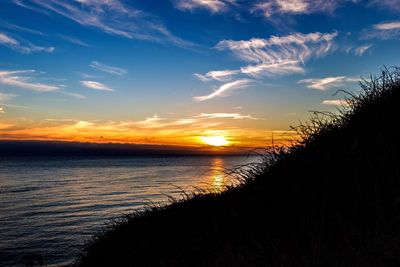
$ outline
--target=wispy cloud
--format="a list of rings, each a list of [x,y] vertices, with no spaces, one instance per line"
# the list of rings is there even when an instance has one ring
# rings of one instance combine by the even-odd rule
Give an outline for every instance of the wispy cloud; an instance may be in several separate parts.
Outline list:
[[[258,128],[254,128],[255,124],[248,122],[246,127],[237,125],[238,120],[231,118],[198,118],[197,115],[186,118],[166,118],[155,115],[143,120],[127,120],[123,121],[95,120],[88,121],[76,119],[65,119],[49,118],[44,120],[20,119],[6,119],[0,120],[0,138],[5,139],[28,139],[32,140],[37,139],[78,141],[89,142],[111,142],[145,144],[171,144],[195,146],[202,146],[199,140],[200,136],[207,136],[222,135],[231,141],[234,146],[240,146],[255,147],[264,145],[270,142],[271,132]],[[274,131],[274,138],[284,142],[286,144],[289,136],[295,137],[295,132],[286,132]]]
[[[369,45],[363,45],[356,48],[355,49],[355,53],[357,56],[361,56],[374,45],[370,44],[367,44]]]
[[[195,118],[181,118],[175,119],[161,118],[156,114],[141,121],[130,123],[138,127],[143,128],[149,128],[153,129],[160,128],[172,128],[185,126],[192,125],[199,122],[199,119]]]
[[[241,41],[225,40],[221,41],[217,44],[216,48],[220,50],[230,50],[240,58],[246,61],[259,63],[266,62],[274,62],[286,59],[292,59],[304,62],[312,56],[323,56],[330,52],[333,47],[333,39],[337,36],[336,32],[323,34],[318,32],[306,34],[296,33],[285,36],[273,36],[268,39],[263,39],[255,38],[248,40]]]
[[[55,78],[40,78],[39,76],[41,73],[35,70],[0,70],[0,84],[8,86],[16,87],[35,91],[40,92],[55,92],[81,99],[86,98],[83,95],[66,91],[64,89],[65,85],[53,84],[46,83],[37,81],[40,79],[43,80],[49,79],[53,80]],[[11,93],[4,93],[0,92],[0,101],[7,101],[12,99],[18,96],[18,95]],[[11,105],[6,105],[13,107],[21,107],[23,106]]]
[[[48,47],[38,46],[30,43],[26,41],[21,41],[21,42],[5,33],[0,32],[0,44],[9,47],[14,50],[24,54],[29,54],[33,52],[46,52],[50,53],[54,51],[56,49],[53,47]]]
[[[8,104],[3,104],[3,106],[8,107],[22,109],[30,109],[30,107],[21,105],[10,104],[6,103]]]
[[[231,91],[244,88],[245,87],[252,83],[252,80],[248,79],[239,79],[222,85],[218,88],[212,93],[208,95],[202,96],[197,96],[193,98],[196,101],[203,101],[211,99],[215,97],[228,96]]]
[[[82,80],[84,81],[81,81],[81,84],[86,87],[90,89],[96,90],[105,91],[113,92],[114,90],[111,88],[99,82],[86,80]]]
[[[397,12],[400,11],[400,2],[397,0],[370,0],[370,5],[372,5],[379,8],[384,8],[389,10],[393,12]]]
[[[18,96],[15,94],[10,93],[6,93],[0,92],[0,102],[7,101],[12,99],[16,97]]]
[[[11,37],[10,37],[7,35],[3,33],[0,33],[0,43],[4,45],[15,46],[17,46],[19,44],[18,41]]]
[[[0,84],[32,90],[42,92],[59,91],[63,86],[37,82],[34,75],[38,73],[34,70],[0,70]]]
[[[28,33],[31,34],[43,36],[45,35],[44,33],[35,29],[33,29],[29,28],[14,24],[6,22],[7,21],[0,20],[1,26],[10,30],[11,30]]]
[[[249,115],[243,115],[239,113],[202,113],[195,116],[184,118],[170,119],[161,117],[156,114],[151,117],[148,117],[143,120],[131,123],[139,127],[144,128],[164,128],[177,127],[191,125],[197,125],[201,126],[208,125],[208,126],[213,125],[219,125],[219,123],[213,122],[217,120],[220,122],[225,120],[223,119],[243,120],[241,119],[257,120],[257,119],[248,114]]]
[[[343,106],[347,104],[348,103],[344,100],[340,99],[335,99],[333,100],[324,100],[320,103],[326,105],[340,106]]]
[[[82,72],[76,72],[81,78],[86,80],[87,79],[91,79],[98,78],[97,76],[90,74],[89,74]]]
[[[243,10],[250,11],[250,13],[259,13],[268,18],[275,15],[290,14],[299,14],[322,13],[322,12],[331,13],[345,2],[355,2],[358,0],[268,0],[254,1],[256,3],[233,0],[174,0],[176,7],[181,10],[187,10],[192,11],[196,9],[205,9],[213,13],[219,13],[226,12],[235,7],[238,9]]]
[[[75,37],[66,35],[58,35],[60,38],[70,43],[86,47],[90,47],[90,45],[86,43]]]
[[[141,126],[147,128],[158,128],[167,126],[170,123],[165,123],[166,119],[165,118],[161,118],[156,114],[151,117],[149,117],[141,121],[136,122]]]
[[[284,61],[273,63],[261,63],[256,65],[252,65],[246,66],[241,68],[241,72],[244,74],[247,74],[252,76],[255,77],[263,75],[273,76],[274,75],[282,75],[294,73],[304,73],[304,69],[299,63],[299,61],[293,60],[282,60]]]
[[[273,36],[267,39],[255,38],[237,41],[231,40],[221,40],[214,48],[218,50],[228,50],[241,60],[248,64],[236,70],[218,70],[210,71],[205,74],[193,74],[202,81],[216,80],[225,83],[209,95],[193,97],[197,101],[204,101],[218,96],[222,96],[234,89],[241,88],[249,84],[250,79],[243,79],[243,76],[250,76],[254,79],[260,79],[264,76],[272,76],[292,74],[305,72],[304,66],[306,62],[312,58],[318,58],[323,57],[335,50],[334,40],[337,36],[337,32],[323,34],[323,33],[316,32],[307,34],[300,33],[296,33],[285,36]],[[228,82],[235,78],[235,81]],[[240,80],[238,76],[242,76]]]
[[[59,92],[65,95],[80,99],[86,99],[86,96],[85,96],[81,94],[76,93],[67,91],[63,90],[65,91],[61,91]]]
[[[337,36],[336,32],[323,34],[323,33],[316,32],[307,34],[297,33],[281,37],[277,36],[273,36],[267,39],[254,38],[249,40],[236,41],[230,40],[225,40],[221,41],[216,45],[216,49],[221,50],[228,50],[246,62],[257,64],[246,66],[241,68],[242,73],[255,76],[262,75],[274,75],[303,72],[303,66],[305,62],[311,58],[317,58],[322,57],[330,53],[335,48],[333,39]]]
[[[216,119],[222,119],[229,118],[237,120],[238,119],[246,119],[257,120],[257,118],[255,118],[250,115],[243,115],[239,113],[202,113],[199,115],[195,117],[199,118]]]
[[[131,39],[137,39],[158,42],[168,42],[181,47],[192,47],[193,44],[173,35],[163,24],[159,22],[157,18],[144,12],[125,5],[119,0],[96,1],[92,0],[78,0],[74,1],[64,0],[49,0],[45,1],[39,0],[14,0],[14,3],[25,8],[48,15],[52,13],[56,13],[86,27],[90,27],[98,29],[108,34],[120,36]]]
[[[339,0],[267,0],[258,3],[253,6],[252,11],[255,12],[261,12],[264,16],[268,18],[274,15],[281,14],[305,14],[325,12],[331,12],[335,10],[339,6],[340,2],[346,2]]]
[[[103,63],[101,63],[97,61],[92,61],[90,65],[90,67],[91,67],[104,72],[120,76],[125,75],[127,74],[127,70],[117,67],[107,65]]]
[[[5,112],[4,108],[0,106],[0,115],[5,113]]]
[[[175,4],[178,9],[185,10],[189,10],[191,11],[195,9],[206,9],[213,13],[217,13],[227,11],[229,6],[230,5],[235,4],[236,0],[178,0],[174,2],[176,3]]]
[[[363,31],[362,38],[365,39],[374,39],[374,38],[386,40],[386,39],[399,38],[400,36],[400,21],[391,21],[389,22],[384,22],[373,25],[372,28],[366,29]]]
[[[390,22],[375,24],[374,27],[375,29],[380,30],[400,30],[400,21],[393,21],[395,22]]]
[[[300,84],[306,84],[306,88],[321,90],[321,91],[329,89],[333,87],[336,87],[343,86],[345,83],[358,82],[361,80],[358,78],[342,76],[337,76],[335,77],[316,78],[308,79],[303,79],[297,82]]]
[[[231,80],[233,75],[240,73],[240,71],[238,70],[217,70],[215,71],[210,71],[203,75],[204,74],[194,74],[198,79],[204,82],[206,81],[215,80],[225,82]]]

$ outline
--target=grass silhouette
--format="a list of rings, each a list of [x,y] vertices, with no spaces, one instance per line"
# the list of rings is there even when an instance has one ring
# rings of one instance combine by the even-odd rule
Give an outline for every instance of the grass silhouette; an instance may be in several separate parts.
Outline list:
[[[240,174],[244,182],[221,193],[194,194],[166,206],[149,208],[145,211],[139,211],[108,226],[88,243],[76,264],[80,266],[400,266],[400,144],[397,127],[400,122],[400,69],[384,69],[381,75],[361,82],[362,92],[356,95],[348,94],[347,107],[334,114],[316,112],[309,122],[295,128],[303,139],[290,148],[274,148],[266,155],[262,164],[256,165]]]

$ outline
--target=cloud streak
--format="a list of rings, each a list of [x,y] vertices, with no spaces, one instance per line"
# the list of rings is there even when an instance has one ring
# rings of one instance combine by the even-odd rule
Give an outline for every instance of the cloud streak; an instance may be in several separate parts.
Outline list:
[[[90,45],[82,41],[77,38],[72,36],[62,35],[58,35],[60,38],[70,43],[86,47],[90,47]]]
[[[50,53],[54,52],[55,48],[53,47],[44,47],[35,45],[25,41],[22,43],[16,39],[10,36],[5,33],[0,32],[0,44],[9,47],[14,50],[21,53],[25,54],[29,54],[33,52],[45,52]]]
[[[384,40],[396,38],[400,37],[400,21],[392,21],[388,22],[384,22],[376,24],[375,24],[371,27],[373,28],[365,29],[362,35],[363,40],[364,39],[382,39]]]
[[[348,103],[344,100],[340,99],[335,99],[333,100],[323,100],[321,103],[321,104],[326,105],[341,106],[343,106],[347,104]]]
[[[1,26],[10,30],[11,30],[28,33],[31,34],[43,36],[45,35],[43,32],[33,29],[28,28],[14,24],[12,24],[2,20],[0,20],[0,22]]]
[[[80,99],[86,99],[86,96],[85,96],[81,94],[76,93],[67,91],[61,91],[59,92],[65,95]]]
[[[91,67],[100,71],[106,72],[107,73],[116,75],[120,76],[125,75],[127,74],[127,70],[120,68],[104,64],[97,61],[92,61],[90,65],[90,67]]]
[[[216,97],[220,97],[229,95],[232,91],[244,88],[245,87],[252,83],[253,81],[249,79],[241,79],[226,83],[217,88],[214,92],[208,95],[202,96],[197,96],[193,98],[196,101],[203,101],[211,99]]]
[[[182,126],[192,126],[192,127],[196,125],[201,126],[215,126],[220,125],[221,122],[225,122],[229,119],[236,120],[245,120],[243,119],[252,120],[259,120],[250,115],[243,115],[239,113],[222,113],[202,113],[198,115],[186,118],[171,119],[159,117],[157,114],[140,121],[130,123],[130,125],[134,125],[141,128],[151,128],[153,129],[177,127],[178,128]],[[219,122],[214,122],[217,120]]]
[[[290,14],[306,14],[327,12],[330,13],[334,11],[343,1],[339,0],[268,0],[257,3],[253,6],[252,11],[262,13],[265,17],[269,18],[275,15]]]
[[[382,23],[376,24],[375,23],[374,28],[378,30],[384,30],[382,31],[389,30],[400,30],[400,21],[395,21],[393,22]]]
[[[183,47],[192,47],[192,44],[174,35],[161,23],[153,16],[142,11],[134,9],[125,5],[120,0],[103,0],[99,1],[89,0],[78,0],[74,1],[64,0],[49,0],[45,1],[39,0],[14,0],[14,3],[25,8],[48,15],[55,13],[71,20],[83,26],[98,29],[108,34],[120,36],[131,39],[137,39],[155,42],[166,42]]]
[[[215,97],[227,95],[230,91],[247,86],[253,80],[243,79],[243,76],[249,76],[253,79],[260,79],[265,76],[271,77],[272,76],[285,75],[305,72],[304,65],[310,59],[323,57],[335,50],[334,40],[337,36],[337,32],[327,33],[321,33],[317,32],[305,34],[301,33],[296,33],[284,36],[272,36],[268,39],[254,38],[247,40],[241,40],[237,41],[231,40],[221,40],[214,48],[221,51],[228,51],[247,64],[236,70],[218,70],[210,71],[205,74],[193,74],[200,80],[204,82],[213,80],[225,83],[209,95],[197,96],[193,98],[196,101],[204,101]],[[366,51],[360,51],[361,54]],[[236,76],[242,76],[240,79]],[[236,78],[236,80],[230,81]]]
[[[0,102],[5,101],[11,100],[12,99],[16,97],[17,97],[17,95],[9,93],[6,93],[0,92]]]
[[[356,52],[354,53],[358,56],[361,56],[374,45],[370,44],[369,45],[365,45],[357,47],[354,52]]]
[[[62,140],[88,142],[108,142],[147,144],[161,144],[165,145],[170,144],[194,146],[202,147],[201,136],[223,135],[232,142],[232,148],[237,147],[258,147],[270,143],[271,132],[249,126],[245,127],[241,126],[237,127],[237,120],[230,118],[198,118],[195,116],[187,118],[163,118],[154,116],[141,121],[133,120],[118,121],[102,120],[94,120],[88,121],[76,119],[65,119],[49,118],[44,120],[20,119],[6,119],[0,120],[0,139],[6,139],[55,140]],[[274,137],[280,141],[287,141],[289,136],[296,137],[294,132],[284,132],[274,131]],[[237,113],[236,116],[246,116]]]
[[[232,0],[175,0],[174,3],[177,8],[184,11],[193,11],[197,9],[202,9],[207,10],[213,14],[226,12],[233,8],[240,10],[248,11],[251,13],[259,13],[268,18],[277,15],[282,15],[287,14],[292,15],[298,14],[325,13],[331,13],[343,3],[348,2],[353,2],[356,0],[270,0],[254,1],[255,3]]]
[[[228,50],[240,59],[248,63],[253,64],[241,67],[239,71],[219,71],[221,76],[211,74],[219,74],[217,71],[207,73],[203,78],[212,78],[218,80],[218,78],[230,75],[240,73],[252,76],[261,76],[265,75],[270,76],[304,72],[303,64],[311,58],[319,58],[327,55],[335,49],[334,40],[337,35],[336,32],[323,34],[323,33],[316,32],[307,34],[297,33],[285,36],[273,36],[267,39],[255,38],[248,40],[235,41],[231,40],[222,40],[214,47],[218,50]]]
[[[200,118],[215,119],[223,119],[230,118],[236,120],[246,119],[257,120],[257,118],[255,118],[250,115],[243,115],[239,113],[201,113],[200,115],[196,116],[196,118]]]
[[[94,81],[84,80],[80,82],[82,83],[81,84],[87,88],[94,90],[105,91],[113,92],[114,90],[111,88],[102,83]]]
[[[246,66],[241,68],[241,73],[249,75],[256,77],[264,75],[270,76],[279,75],[283,75],[295,73],[305,73],[304,68],[300,65],[298,61],[294,60],[283,60],[283,61],[271,63],[261,63],[256,65],[252,65]]]
[[[46,92],[57,91],[61,89],[61,86],[57,85],[42,83],[35,81],[35,77],[31,75],[38,73],[34,70],[18,70],[14,71],[6,70],[0,70],[0,84],[21,88],[36,91],[42,92]]]
[[[334,77],[317,78],[307,79],[303,79],[297,82],[300,84],[306,84],[306,87],[312,89],[320,90],[322,91],[327,90],[333,87],[337,87],[342,86],[347,83],[355,82],[359,82],[361,80],[358,78],[342,76],[336,76]]]
[[[214,71],[210,71],[203,75],[201,74],[194,74],[198,79],[204,82],[212,80],[216,80],[218,81],[225,82],[231,80],[233,76],[240,73],[240,71],[238,70],[218,70]]]
[[[192,11],[196,9],[206,9],[213,13],[218,13],[223,12],[228,10],[229,6],[235,4],[236,0],[177,0],[179,1],[175,1],[175,4],[178,9],[183,10],[187,10]]]
[[[323,33],[316,32],[307,34],[297,33],[285,36],[273,36],[267,39],[254,38],[249,40],[236,41],[230,40],[225,40],[221,41],[216,45],[216,49],[221,50],[229,50],[241,59],[248,62],[263,63],[269,63],[280,62],[284,60],[296,60],[302,62],[304,62],[312,57],[320,57],[325,55],[332,51],[333,47],[333,41],[337,34],[336,32],[323,34]]]
[[[383,8],[381,7],[388,9],[393,12],[400,11],[400,2],[397,0],[371,0],[370,3],[370,4],[375,6],[379,8]]]

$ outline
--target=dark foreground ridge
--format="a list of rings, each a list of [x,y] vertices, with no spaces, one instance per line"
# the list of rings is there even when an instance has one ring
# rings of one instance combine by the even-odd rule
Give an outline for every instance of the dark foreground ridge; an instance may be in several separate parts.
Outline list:
[[[248,178],[240,187],[230,189],[220,194],[198,194],[184,201],[178,201],[168,206],[136,213],[115,224],[111,225],[89,243],[78,262],[80,266],[382,266],[400,266],[400,140],[396,129],[400,121],[400,72],[396,69],[389,72],[385,71],[381,77],[362,83],[363,91],[359,96],[349,98],[350,110],[340,115],[316,114],[309,123],[298,128],[304,139],[297,145],[288,149],[275,150],[266,156],[264,164],[244,173]]]

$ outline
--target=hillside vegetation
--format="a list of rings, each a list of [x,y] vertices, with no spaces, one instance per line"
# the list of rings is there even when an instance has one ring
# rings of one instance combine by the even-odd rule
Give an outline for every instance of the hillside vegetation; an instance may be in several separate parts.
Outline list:
[[[150,208],[146,211],[137,212],[110,226],[90,241],[76,264],[80,266],[400,266],[400,141],[397,129],[400,119],[400,69],[384,70],[381,76],[361,83],[362,92],[354,96],[349,95],[347,110],[333,114],[329,113],[316,113],[309,122],[296,128],[302,136],[302,141],[290,148],[274,149],[266,155],[263,163],[240,174],[247,179],[240,186],[227,189],[224,193],[198,194],[164,207]]]

